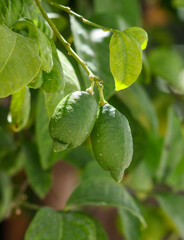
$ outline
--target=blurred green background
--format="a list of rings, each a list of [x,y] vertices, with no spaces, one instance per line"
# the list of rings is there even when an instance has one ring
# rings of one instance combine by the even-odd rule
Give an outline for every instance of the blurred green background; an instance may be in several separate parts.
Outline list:
[[[68,5],[75,11],[96,23],[121,30],[133,26],[143,27],[147,31],[149,39],[148,46],[143,55],[143,69],[137,81],[130,88],[114,93],[113,77],[110,72],[109,63],[109,45],[110,33],[90,27],[73,18],[69,19],[68,15],[43,1],[43,5],[60,31],[94,72],[104,80],[104,90],[106,98],[109,102],[127,117],[131,126],[134,144],[134,151],[133,160],[124,177],[122,184],[135,199],[140,208],[148,226],[144,229],[136,218],[124,211],[117,213],[117,209],[110,207],[90,207],[83,209],[100,220],[111,240],[177,240],[184,239],[184,141],[183,136],[184,124],[184,1],[180,0],[81,0],[66,1],[59,0],[54,2]],[[50,206],[56,209],[63,209],[68,198],[75,187],[88,173],[95,175],[98,167],[93,156],[89,139],[79,148],[57,154],[52,154],[49,136],[39,129],[44,125],[47,132],[48,119],[44,117],[46,113],[43,95],[39,94],[39,90],[31,90],[31,114],[26,128],[19,133],[14,133],[7,122],[7,118],[9,110],[10,98],[0,99],[0,221],[0,240],[24,240],[24,234],[35,212],[34,206],[30,210],[27,201]],[[32,188],[29,184],[30,172],[25,162],[28,157],[37,160],[41,159],[41,164],[46,166],[53,164],[53,168],[47,171],[49,182],[44,192],[37,186]],[[54,35],[53,37],[56,45],[67,57],[72,64],[74,68],[82,89],[86,89],[90,85],[85,74],[71,57],[66,52]],[[41,165],[35,163],[36,168],[41,179]],[[18,201],[25,201],[21,208]],[[41,201],[38,197],[43,197]]]

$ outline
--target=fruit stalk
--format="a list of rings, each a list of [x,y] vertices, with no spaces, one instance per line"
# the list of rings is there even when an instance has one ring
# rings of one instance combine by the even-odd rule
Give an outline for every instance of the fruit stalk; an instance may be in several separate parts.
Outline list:
[[[66,40],[60,33],[55,25],[52,21],[48,16],[46,12],[42,6],[39,0],[35,0],[36,3],[41,13],[52,29],[55,33],[59,40],[65,48],[67,50],[68,54],[72,56],[82,67],[88,75],[88,76],[90,80],[90,87],[86,90],[89,92],[92,94],[93,94],[94,83],[97,85],[99,93],[100,99],[100,103],[102,107],[106,102],[103,95],[103,88],[102,79],[101,79],[94,74],[88,67],[87,63],[81,59],[75,51],[71,48],[71,44],[68,42]],[[83,18],[83,17],[75,13],[75,16],[78,16],[77,15]],[[100,27],[100,25],[96,25],[96,27]],[[74,16],[74,12],[72,12],[73,14]],[[90,21],[87,22],[90,23]],[[67,8],[66,6],[65,9]],[[86,22],[86,19],[85,20]],[[109,30],[110,32],[110,29]]]

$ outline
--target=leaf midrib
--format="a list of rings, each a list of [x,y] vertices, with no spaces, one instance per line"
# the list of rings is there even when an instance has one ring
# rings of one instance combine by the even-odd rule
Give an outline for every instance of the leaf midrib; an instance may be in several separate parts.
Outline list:
[[[11,56],[15,48],[16,43],[17,39],[17,35],[16,34],[13,46],[9,54],[9,55],[6,60],[0,71],[1,74],[2,72],[3,71]]]

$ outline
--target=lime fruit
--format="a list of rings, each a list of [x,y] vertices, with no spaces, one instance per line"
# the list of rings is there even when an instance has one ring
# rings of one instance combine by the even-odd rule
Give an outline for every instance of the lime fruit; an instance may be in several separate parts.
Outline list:
[[[91,135],[91,140],[94,153],[96,159],[102,168],[109,170],[113,178],[119,183],[122,179],[124,174],[124,170],[129,166],[132,159],[133,151],[133,144],[131,132],[128,121],[124,115],[119,112],[119,111],[109,104],[105,104],[104,106],[100,107],[96,121],[93,129]]]
[[[93,128],[96,119],[97,111],[97,103],[94,96],[92,94],[85,91],[76,91],[69,94],[59,102],[50,120],[49,127],[49,132],[54,141],[54,151],[61,151],[67,148],[67,147],[74,148],[82,144],[87,138],[90,134]]]

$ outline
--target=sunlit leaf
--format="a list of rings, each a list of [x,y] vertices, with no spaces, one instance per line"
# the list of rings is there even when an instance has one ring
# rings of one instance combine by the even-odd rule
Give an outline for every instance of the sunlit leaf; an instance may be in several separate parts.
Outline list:
[[[140,45],[142,50],[144,50],[147,46],[148,40],[148,36],[146,32],[141,28],[135,27],[130,27],[132,28],[128,28],[124,30],[125,33],[132,36],[134,38],[138,41]]]
[[[116,87],[116,91],[127,88],[128,87],[133,83],[135,82],[139,75],[141,71],[142,67],[142,54],[140,46],[138,45],[136,40],[132,37],[130,37],[127,33],[123,32],[117,32],[112,35],[110,42],[110,65],[111,71],[114,77]]]
[[[21,17],[23,11],[24,5],[24,0],[1,0],[0,3],[0,23],[3,23],[10,27],[11,26]]]
[[[37,40],[25,37],[11,31],[4,25],[0,25],[0,99],[14,93],[27,85],[36,76],[40,69],[41,64],[41,60],[39,56],[39,48]]]

